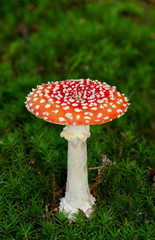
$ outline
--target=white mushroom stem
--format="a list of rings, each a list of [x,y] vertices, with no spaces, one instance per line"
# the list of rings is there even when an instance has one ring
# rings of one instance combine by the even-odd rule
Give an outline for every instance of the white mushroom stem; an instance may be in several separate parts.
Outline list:
[[[65,197],[61,199],[59,210],[65,212],[69,214],[68,217],[70,218],[74,218],[73,214],[78,212],[79,208],[80,209],[89,217],[92,212],[92,207],[95,201],[95,199],[90,193],[88,182],[87,159],[87,147],[86,140],[90,135],[89,126],[66,126],[63,130],[60,137],[64,137],[67,141],[68,139],[68,158],[67,177],[66,190]]]

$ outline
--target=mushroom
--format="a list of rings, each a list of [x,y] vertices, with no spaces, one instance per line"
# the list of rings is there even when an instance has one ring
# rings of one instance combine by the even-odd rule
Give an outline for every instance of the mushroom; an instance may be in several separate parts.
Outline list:
[[[59,210],[67,213],[69,218],[73,218],[74,215],[80,208],[88,218],[92,214],[95,198],[90,193],[88,182],[87,159],[87,148],[86,141],[89,136],[90,138],[90,125],[105,123],[121,116],[127,111],[128,105],[128,101],[125,96],[116,90],[116,87],[110,86],[104,82],[99,82],[98,80],[82,79],[77,80],[68,80],[52,82],[38,86],[27,96],[26,106],[29,111],[38,117],[55,124],[66,125],[62,131],[61,136],[68,140],[68,156],[67,179],[65,197],[60,200],[60,205]]]

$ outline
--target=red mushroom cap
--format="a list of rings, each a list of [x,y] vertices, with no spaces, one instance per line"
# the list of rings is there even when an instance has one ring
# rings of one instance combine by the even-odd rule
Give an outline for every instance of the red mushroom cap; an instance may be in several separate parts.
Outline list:
[[[127,111],[128,105],[128,101],[126,97],[122,94],[120,92],[116,91],[116,87],[110,86],[104,82],[102,83],[97,80],[83,79],[77,80],[67,80],[56,82],[51,82],[47,84],[43,84],[39,86],[30,93],[27,98],[26,105],[27,109],[32,113],[38,117],[50,122],[63,125],[86,125],[101,124],[110,121],[123,115],[123,113]]]

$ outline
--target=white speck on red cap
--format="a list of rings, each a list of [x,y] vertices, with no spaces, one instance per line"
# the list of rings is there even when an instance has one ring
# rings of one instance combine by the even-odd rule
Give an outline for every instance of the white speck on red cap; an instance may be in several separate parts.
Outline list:
[[[50,112],[45,111],[47,112],[43,112],[43,115],[47,115],[48,117],[49,113]]]
[[[67,110],[71,107],[68,106],[63,107],[64,110]]]
[[[51,106],[51,104],[47,104],[46,103],[45,108],[50,108]]]
[[[96,116],[99,118],[103,116],[102,115],[104,114],[100,113]]]
[[[64,115],[68,118],[73,118],[72,113],[67,113]]]
[[[127,110],[129,104],[127,98],[122,94],[117,91],[115,87],[109,85],[104,82],[99,82],[98,80],[82,79],[77,80],[71,80],[52,82],[39,86],[30,93],[27,98],[26,105],[27,109],[35,115],[47,121],[59,124],[66,125],[86,125],[101,124],[110,121],[123,115]]]
[[[53,110],[52,112],[57,113],[60,111],[56,109],[57,110]]]
[[[35,109],[37,109],[41,106],[37,105],[36,104]]]

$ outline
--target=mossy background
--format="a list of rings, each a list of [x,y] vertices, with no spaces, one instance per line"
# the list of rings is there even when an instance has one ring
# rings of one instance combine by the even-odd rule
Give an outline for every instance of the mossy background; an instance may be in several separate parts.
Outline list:
[[[0,25],[0,239],[7,240],[36,239],[40,240],[59,239],[105,240],[120,239],[131,239],[151,240],[155,239],[154,211],[153,200],[154,194],[151,182],[147,184],[145,180],[148,169],[154,167],[155,146],[154,142],[155,128],[153,101],[155,96],[154,80],[155,38],[155,1],[133,0],[46,0],[12,0],[8,1],[0,0],[0,14],[1,18]],[[88,167],[101,166],[101,155],[105,154],[112,161],[116,163],[105,170],[100,182],[95,190],[97,201],[94,215],[89,219],[85,218],[81,212],[76,223],[68,221],[63,214],[55,213],[50,214],[46,207],[54,201],[55,193],[59,199],[60,189],[65,188],[67,160],[67,141],[59,137],[63,127],[48,123],[30,114],[25,107],[25,96],[37,85],[54,80],[89,78],[104,81],[111,85],[115,85],[120,92],[125,93],[131,104],[127,112],[124,116],[109,123],[97,126],[91,126],[91,136],[88,140]],[[95,170],[89,172],[89,184],[93,184],[98,174]]]

